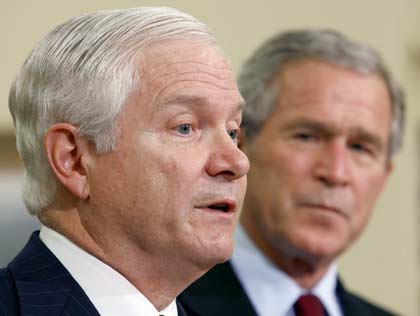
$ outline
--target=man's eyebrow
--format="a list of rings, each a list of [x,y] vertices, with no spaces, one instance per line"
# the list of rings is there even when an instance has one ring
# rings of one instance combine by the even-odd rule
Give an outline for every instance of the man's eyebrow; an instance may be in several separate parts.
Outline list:
[[[378,151],[382,151],[386,144],[384,144],[380,137],[364,129],[360,128],[353,130],[354,135],[356,135],[361,139],[373,145]]]
[[[175,104],[193,106],[210,106],[210,103],[208,99],[204,97],[195,95],[178,95],[173,98],[169,99],[164,102],[163,102],[162,106],[166,106],[171,104]],[[243,111],[245,107],[245,103],[243,99],[241,99],[238,103],[236,112],[238,112]]]
[[[284,129],[287,130],[299,129],[301,128],[320,132],[324,134],[333,134],[334,130],[330,128],[319,122],[313,120],[302,118],[298,119],[296,119],[290,122],[284,126]]]

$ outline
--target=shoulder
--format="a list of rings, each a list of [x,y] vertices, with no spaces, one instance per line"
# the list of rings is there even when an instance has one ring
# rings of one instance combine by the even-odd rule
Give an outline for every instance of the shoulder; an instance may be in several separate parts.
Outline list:
[[[354,293],[347,291],[340,283],[338,286],[337,293],[344,313],[345,315],[376,316],[396,316],[397,314],[369,301],[361,296]]]
[[[9,270],[10,269],[4,268],[6,269],[0,269],[0,316],[9,316],[18,315],[18,296],[14,280],[12,275]]]
[[[39,239],[38,235],[38,231],[31,235],[31,239],[16,257],[10,262],[6,268],[0,268],[0,316],[12,316],[19,315],[21,311],[19,294],[20,292],[17,285],[23,283],[18,276],[21,274],[25,274],[35,266],[28,264],[28,258],[37,256],[35,255],[39,253],[39,247],[33,247]]]
[[[239,315],[244,316],[256,316],[255,311],[233,270],[229,262],[217,265],[209,271],[203,276],[188,287],[179,297],[188,315],[211,316]]]
[[[190,293],[207,295],[209,291],[218,291],[222,288],[225,292],[235,292],[242,288],[229,262],[217,265],[211,269],[199,279],[190,285],[186,292]]]

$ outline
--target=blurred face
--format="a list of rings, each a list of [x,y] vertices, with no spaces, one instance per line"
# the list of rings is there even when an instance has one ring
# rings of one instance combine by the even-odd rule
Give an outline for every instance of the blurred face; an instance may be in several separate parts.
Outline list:
[[[241,122],[243,102],[239,93],[230,67],[218,50],[210,46],[189,41],[170,41],[147,49],[142,55],[139,65],[140,88],[128,98],[119,118],[120,135],[115,152],[96,156],[95,169],[91,172],[90,197],[93,207],[97,210],[95,226],[107,227],[108,235],[113,234],[115,241],[120,243],[122,247],[128,245],[142,253],[163,258],[167,255],[175,262],[180,258],[206,266],[227,260],[232,251],[232,235],[243,200],[249,163],[245,155],[237,147],[237,137]]]
[[[322,259],[332,260],[358,236],[367,222],[375,202],[382,190],[390,169],[387,159],[387,147],[390,130],[390,99],[384,82],[376,75],[364,76],[349,70],[317,61],[301,61],[288,64],[276,82],[280,96],[275,109],[252,144],[246,147],[252,167],[248,177],[248,190],[244,208],[243,221],[245,227],[261,248],[271,253],[274,257],[279,254],[289,257],[299,257],[307,260]]]

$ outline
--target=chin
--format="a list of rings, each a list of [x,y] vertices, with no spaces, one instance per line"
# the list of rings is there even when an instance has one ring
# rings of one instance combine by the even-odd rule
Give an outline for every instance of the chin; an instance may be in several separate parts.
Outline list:
[[[332,261],[342,252],[344,247],[339,243],[337,243],[337,240],[319,240],[313,239],[306,242],[298,243],[300,244],[295,245],[297,249],[299,249],[301,253],[304,257],[310,258],[316,261],[320,260],[323,261],[327,260],[328,261]]]
[[[219,243],[215,245],[209,245],[208,247],[204,247],[200,249],[199,253],[196,254],[194,260],[200,267],[200,268],[204,270],[208,270],[217,264],[225,262],[229,260],[233,253],[233,243],[231,242],[228,244],[224,244],[222,245]]]

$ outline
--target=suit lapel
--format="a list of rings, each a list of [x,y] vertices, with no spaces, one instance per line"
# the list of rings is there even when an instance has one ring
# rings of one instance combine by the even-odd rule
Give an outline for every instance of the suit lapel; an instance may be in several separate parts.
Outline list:
[[[84,292],[59,261],[42,242],[39,238],[39,231],[32,234],[28,243],[18,256],[10,263],[8,267],[12,274],[15,281],[20,303],[21,311],[21,315],[42,316],[48,315],[53,316],[67,315],[74,316],[99,316],[99,314]]]
[[[186,312],[181,303],[177,300],[176,300],[178,315],[179,316],[188,316]]]
[[[199,315],[204,316],[235,315],[246,316],[257,316],[256,312],[247,297],[229,262],[223,264],[217,265],[180,295],[179,298],[189,316]]]
[[[336,292],[343,312],[344,316],[355,316],[353,315],[362,316],[389,316],[394,315],[389,312],[384,310],[377,306],[373,305],[367,301],[347,291],[340,280],[338,280]]]
[[[364,315],[364,311],[363,310],[353,298],[353,296],[348,293],[345,289],[341,281],[339,279],[337,283],[337,287],[336,291],[344,316],[358,315],[362,316]]]
[[[84,292],[78,284],[75,282],[73,288],[64,307],[63,311],[63,315],[85,316],[99,316],[98,312]]]

